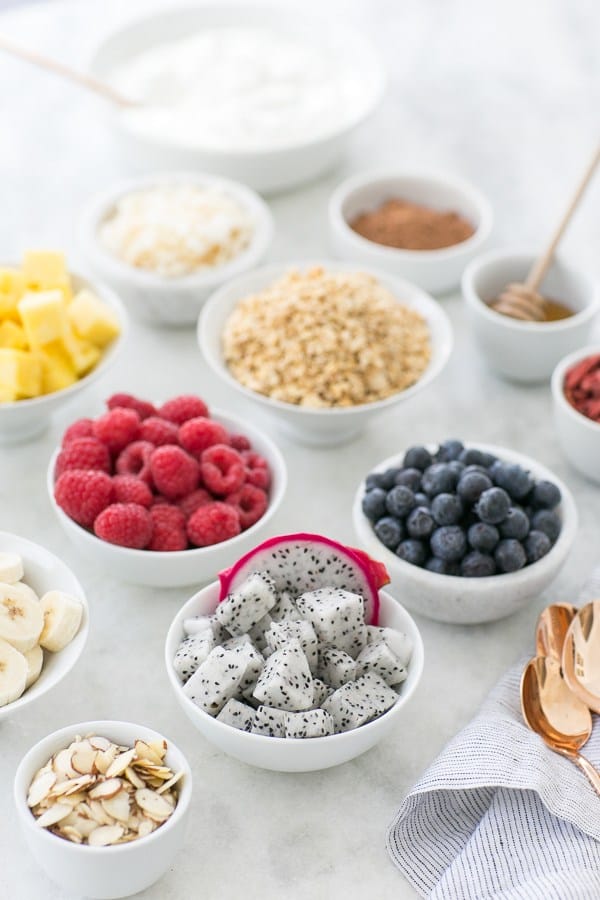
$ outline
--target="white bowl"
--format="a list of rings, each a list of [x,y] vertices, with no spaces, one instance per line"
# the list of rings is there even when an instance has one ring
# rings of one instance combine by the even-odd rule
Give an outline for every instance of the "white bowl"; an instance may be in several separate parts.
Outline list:
[[[446,293],[458,286],[465,266],[487,243],[492,229],[493,215],[490,203],[474,186],[452,175],[441,173],[384,171],[357,174],[342,182],[332,195],[329,204],[329,217],[331,241],[336,254],[343,259],[381,268],[414,282],[426,290],[435,293]],[[436,250],[410,250],[388,247],[367,239],[354,231],[349,224],[357,215],[377,208],[385,201],[398,198],[444,211],[458,212],[474,225],[475,233],[467,240],[449,247]]]
[[[258,265],[263,259],[271,242],[273,230],[272,216],[267,205],[255,192],[239,183],[207,174],[178,172],[150,176],[123,181],[93,198],[83,213],[80,226],[80,236],[83,250],[92,268],[104,280],[115,288],[136,318],[156,324],[179,325],[195,323],[202,306],[212,291],[233,277]],[[123,196],[144,189],[176,184],[218,188],[247,212],[252,220],[254,230],[249,246],[229,262],[197,273],[175,278],[162,277],[149,271],[138,269],[121,260],[103,245],[99,237],[99,226],[107,219]]]
[[[173,668],[172,662],[180,642],[185,637],[183,622],[187,617],[212,614],[217,607],[220,587],[216,582],[202,589],[183,605],[170,626],[165,643],[165,661],[169,680],[179,703],[190,720],[208,741],[235,758],[248,764],[276,771],[293,772],[305,772],[328,768],[347,762],[368,750],[385,737],[401,719],[404,707],[414,692],[421,677],[424,659],[423,643],[418,628],[409,614],[391,595],[384,591],[379,592],[380,605],[379,624],[399,630],[407,634],[413,643],[413,653],[408,669],[408,677],[402,685],[398,700],[394,706],[380,718],[349,732],[319,738],[305,739],[284,739],[248,733],[218,721],[194,704],[183,692],[181,683]]]
[[[177,804],[170,818],[152,833],[135,841],[115,846],[97,847],[76,844],[55,835],[45,828],[40,828],[26,803],[28,789],[34,775],[58,750],[67,746],[79,735],[95,733],[120,744],[132,746],[135,739],[159,741],[164,739],[162,735],[147,727],[118,721],[90,721],[67,726],[45,737],[31,748],[20,763],[15,776],[14,797],[20,827],[32,855],[50,878],[67,893],[106,900],[137,894],[155,882],[172,866],[174,858],[184,841],[192,792],[192,777],[190,767],[181,751],[167,738],[166,764],[175,772],[184,771]]]
[[[260,191],[269,192],[297,185],[314,177],[337,162],[352,133],[379,103],[384,91],[385,77],[378,54],[362,36],[338,20],[332,25],[298,8],[290,16],[289,11],[274,5],[261,7],[214,4],[176,9],[150,14],[113,32],[98,45],[90,64],[91,74],[109,80],[116,67],[138,53],[158,44],[188,36],[207,27],[236,26],[265,26],[306,41],[309,46],[323,46],[330,52],[338,53],[359,67],[366,94],[356,103],[356,108],[344,123],[317,138],[289,144],[269,150],[232,150],[182,146],[169,140],[168,134],[156,139],[136,133],[128,124],[127,117],[113,112],[112,123],[123,150],[136,167],[200,169],[237,179]]]
[[[0,444],[16,443],[28,440],[42,432],[49,426],[52,415],[60,408],[103,376],[114,363],[122,349],[127,331],[127,314],[122,304],[114,292],[103,284],[86,279],[71,271],[70,276],[75,292],[87,288],[100,298],[118,316],[120,324],[120,333],[102,355],[101,359],[92,371],[65,389],[34,398],[0,403]],[[18,267],[16,263],[8,262],[7,266]]]
[[[278,425],[300,443],[323,446],[340,444],[350,440],[363,430],[371,419],[419,393],[438,376],[448,361],[453,343],[451,326],[447,316],[436,301],[414,285],[370,268],[332,261],[320,261],[294,262],[266,266],[244,276],[239,277],[215,292],[206,304],[198,323],[198,341],[204,357],[216,374],[237,391],[268,413]],[[383,400],[347,408],[333,408],[313,409],[275,400],[241,385],[228,370],[222,355],[221,337],[226,320],[242,298],[254,292],[264,289],[293,268],[305,269],[317,265],[334,272],[349,271],[363,271],[374,276],[393,293],[400,303],[415,310],[423,316],[429,326],[431,345],[431,359],[425,371],[414,385]]]
[[[26,539],[6,532],[0,532],[0,552],[14,552],[22,556],[24,568],[24,582],[32,588],[39,597],[53,589],[64,591],[80,600],[83,607],[82,621],[75,637],[63,650],[55,653],[44,652],[44,662],[39,678],[25,692],[20,698],[7,705],[0,708],[0,721],[11,716],[18,710],[38,700],[65,678],[74,666],[81,655],[86,644],[89,628],[89,614],[87,601],[83,590],[78,580],[65,563],[45,548]]]
[[[54,499],[54,470],[60,447],[52,454],[47,473],[47,488],[51,504],[64,530],[84,556],[119,579],[130,583],[156,587],[173,587],[205,583],[213,579],[216,573],[228,565],[232,557],[238,558],[267,536],[267,527],[282,502],[287,483],[287,471],[285,462],[279,449],[266,435],[247,422],[217,409],[211,409],[211,417],[232,432],[245,434],[251,442],[253,449],[268,461],[272,478],[267,509],[261,519],[235,537],[221,543],[206,547],[169,552],[139,550],[119,546],[102,540],[67,516]]]
[[[600,344],[581,348],[560,361],[552,374],[551,385],[555,426],[560,444],[565,455],[569,461],[581,474],[600,483],[600,425],[576,410],[565,397],[563,386],[567,371],[579,362],[588,357],[600,354]]]
[[[496,620],[511,615],[541,593],[556,576],[566,560],[576,536],[578,519],[574,498],[567,486],[548,469],[529,457],[505,448],[492,445],[468,442],[468,446],[492,453],[502,460],[520,465],[531,472],[536,480],[550,480],[560,488],[562,499],[557,511],[562,519],[561,533],[549,553],[540,560],[516,572],[478,578],[442,575],[411,564],[399,558],[379,541],[370,522],[362,512],[361,503],[365,490],[365,481],[361,482],[355,496],[353,507],[353,522],[360,544],[365,550],[384,563],[391,577],[391,583],[402,603],[416,613],[441,622],[460,624],[477,624]],[[377,472],[401,465],[404,456],[403,452],[390,457],[368,470]],[[427,447],[432,453],[436,446],[431,445]]]
[[[539,382],[549,379],[554,368],[561,358],[589,340],[590,330],[600,304],[600,293],[596,284],[584,274],[569,267],[559,258],[555,259],[542,283],[542,293],[565,304],[575,311],[574,315],[562,320],[547,323],[523,322],[495,312],[487,305],[511,282],[523,282],[531,266],[537,257],[532,253],[498,250],[482,255],[472,262],[465,271],[462,280],[462,291],[473,330],[482,355],[493,370],[508,379],[523,382]]]

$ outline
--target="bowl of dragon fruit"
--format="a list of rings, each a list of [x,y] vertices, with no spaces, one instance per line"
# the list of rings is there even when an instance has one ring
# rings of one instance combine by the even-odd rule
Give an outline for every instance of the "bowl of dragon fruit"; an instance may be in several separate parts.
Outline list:
[[[208,741],[239,760],[254,766],[278,771],[297,772],[329,768],[348,761],[370,749],[394,728],[421,678],[424,654],[421,636],[410,614],[381,587],[389,581],[385,567],[363,552],[319,535],[303,533],[273,537],[254,548],[186,603],[173,620],[166,639],[165,660],[170,683],[185,714]]]
[[[208,581],[236,555],[241,555],[254,545],[281,504],[288,479],[285,463],[276,445],[261,430],[225,412],[209,408],[200,397],[185,394],[157,405],[122,392],[107,399],[107,411],[95,418],[83,418],[73,423],[66,431],[48,466],[47,485],[50,499],[62,527],[82,553],[123,581],[149,586],[172,587]]]
[[[491,621],[513,614],[542,592],[555,578],[570,552],[577,530],[577,510],[570,490],[554,473],[533,459],[506,448],[451,439],[438,445],[414,446],[377,464],[360,485],[354,499],[353,518],[360,545],[383,560],[401,600],[412,611],[443,622],[469,624]]]

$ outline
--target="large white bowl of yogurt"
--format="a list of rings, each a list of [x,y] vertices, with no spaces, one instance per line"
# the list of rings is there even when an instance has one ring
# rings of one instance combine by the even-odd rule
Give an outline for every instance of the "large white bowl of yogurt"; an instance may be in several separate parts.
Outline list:
[[[113,113],[116,130],[127,151],[138,167],[197,167],[240,180],[261,191],[273,191],[306,181],[336,162],[350,133],[372,112],[382,96],[385,79],[377,54],[360,34],[338,23],[334,26],[296,10],[293,16],[283,9],[216,5],[167,11],[139,19],[110,34],[97,49],[91,62],[91,71],[138,104]]]

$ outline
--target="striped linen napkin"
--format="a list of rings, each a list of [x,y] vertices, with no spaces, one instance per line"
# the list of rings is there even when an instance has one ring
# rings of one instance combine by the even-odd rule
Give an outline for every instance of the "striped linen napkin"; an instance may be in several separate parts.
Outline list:
[[[526,659],[506,674],[490,694],[475,719],[453,739],[404,800],[388,832],[387,847],[393,861],[421,896],[436,900],[600,900],[600,798],[573,763],[548,749],[541,739],[524,725],[520,708],[520,680]],[[581,752],[600,769],[600,721],[595,717],[594,733]],[[578,601],[581,605],[600,594],[600,567],[586,584]]]

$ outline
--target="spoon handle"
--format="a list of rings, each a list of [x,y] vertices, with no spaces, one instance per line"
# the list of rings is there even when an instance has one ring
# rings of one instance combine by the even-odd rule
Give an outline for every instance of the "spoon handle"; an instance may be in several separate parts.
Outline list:
[[[569,757],[586,776],[597,794],[600,796],[600,774],[590,762],[585,757],[578,753],[573,754],[568,754]]]

